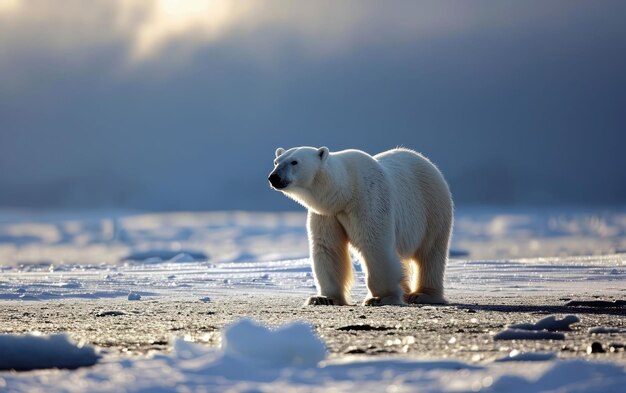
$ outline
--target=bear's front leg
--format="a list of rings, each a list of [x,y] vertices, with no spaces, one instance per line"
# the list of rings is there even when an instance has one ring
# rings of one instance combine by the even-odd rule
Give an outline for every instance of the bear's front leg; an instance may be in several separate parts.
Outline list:
[[[308,305],[349,305],[349,293],[353,280],[353,272],[349,252],[347,235],[343,227],[335,217],[318,215],[309,211],[307,223],[310,251],[315,282],[318,290],[318,295],[310,297],[306,303]]]

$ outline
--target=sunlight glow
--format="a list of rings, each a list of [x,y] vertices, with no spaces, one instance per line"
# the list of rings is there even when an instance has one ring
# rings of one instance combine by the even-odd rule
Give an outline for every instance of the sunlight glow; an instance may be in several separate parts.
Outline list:
[[[2,43],[0,63],[19,61],[20,56],[33,52],[54,57],[75,66],[88,63],[97,52],[117,48],[119,70],[123,72],[135,70],[151,63],[162,70],[169,70],[188,63],[195,53],[219,42],[242,49],[252,57],[257,64],[273,65],[278,53],[286,48],[296,48],[303,57],[322,58],[380,40],[384,41],[400,37],[431,37],[438,34],[446,34],[479,24],[480,20],[456,6],[435,2],[426,7],[427,12],[416,12],[414,3],[396,3],[392,8],[382,2],[362,4],[358,0],[341,2],[298,2],[235,0],[103,0],[77,1],[61,8],[55,0],[28,1],[14,0],[0,0],[0,38]]]
[[[18,8],[19,4],[19,0],[0,0],[0,13],[5,12],[9,12],[14,10]]]
[[[177,39],[188,38],[191,34],[195,40],[203,42],[212,41],[216,39],[233,24],[237,17],[247,8],[245,2],[234,2],[226,0],[158,0],[154,3],[154,7],[133,33],[131,51],[131,62],[140,62],[154,56],[168,44]]]

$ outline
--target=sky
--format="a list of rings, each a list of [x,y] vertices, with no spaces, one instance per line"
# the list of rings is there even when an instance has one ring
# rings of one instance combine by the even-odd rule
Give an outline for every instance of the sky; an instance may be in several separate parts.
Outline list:
[[[48,0],[34,1],[0,0],[0,207],[49,208],[124,208],[150,210],[294,210],[302,208],[269,188],[267,180],[276,147],[327,146],[333,151],[356,147],[373,154],[398,146],[413,148],[435,161],[448,181],[457,205],[540,206],[623,206],[626,202],[626,49],[625,1],[305,1],[139,0]]]

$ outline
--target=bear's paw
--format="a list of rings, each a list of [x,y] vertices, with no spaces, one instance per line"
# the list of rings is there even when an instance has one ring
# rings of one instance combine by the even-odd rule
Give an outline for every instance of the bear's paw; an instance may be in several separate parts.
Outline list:
[[[324,296],[312,296],[307,299],[305,305],[340,305],[343,304],[337,301],[333,298]]]
[[[404,299],[405,303],[410,304],[448,304],[447,300],[441,295],[424,293],[415,292],[404,295]]]
[[[385,296],[383,297],[371,297],[366,299],[363,303],[364,306],[373,306],[394,305],[400,305],[404,304],[401,299],[397,296]]]

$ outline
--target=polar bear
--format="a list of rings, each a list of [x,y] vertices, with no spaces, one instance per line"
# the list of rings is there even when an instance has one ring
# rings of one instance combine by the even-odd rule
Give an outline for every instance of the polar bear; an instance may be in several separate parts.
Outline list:
[[[314,274],[318,295],[310,297],[307,304],[316,305],[350,305],[349,293],[353,282],[353,272],[349,249],[350,245],[360,255],[369,291],[363,305],[385,305],[411,303],[445,303],[443,283],[449,248],[453,218],[452,198],[447,184],[438,168],[420,153],[404,148],[397,148],[373,156],[358,150],[330,152],[328,148],[297,147],[286,150],[278,147],[275,152],[274,168],[268,179],[272,187],[298,202],[308,209],[307,227]]]

